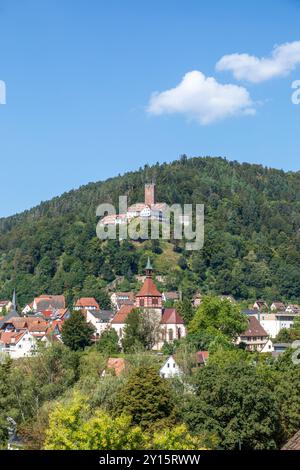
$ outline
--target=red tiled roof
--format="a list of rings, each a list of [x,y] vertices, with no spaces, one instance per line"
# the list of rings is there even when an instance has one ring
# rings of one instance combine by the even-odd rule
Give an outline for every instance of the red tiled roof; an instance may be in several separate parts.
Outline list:
[[[64,308],[65,306],[65,299],[64,295],[39,295],[41,296],[35,298],[34,301],[37,305],[37,309],[44,310],[51,308],[49,307],[56,308]]]
[[[207,351],[198,351],[196,354],[198,364],[199,363],[204,363],[208,360],[209,354],[209,352]]]
[[[125,362],[124,358],[109,358],[107,364],[107,368],[109,369],[113,369],[115,373],[116,376],[119,376],[125,368]]]
[[[153,278],[147,277],[144,282],[144,283],[142,287],[136,296],[137,297],[162,297],[162,295],[158,290],[152,279]]]
[[[264,337],[262,336],[268,337],[268,334],[261,325],[260,323],[255,316],[249,316],[249,318],[247,318],[248,322],[248,326],[246,330],[239,336],[244,337]]]
[[[135,307],[131,305],[123,305],[120,309],[116,314],[113,319],[111,323],[116,324],[121,324],[125,323],[127,316],[133,311]]]
[[[175,308],[166,308],[165,310],[164,308],[163,315],[161,320],[161,324],[184,324],[183,320]]]
[[[34,322],[31,322],[28,326],[28,331],[33,332],[45,332],[47,329],[49,325],[48,324],[46,321],[42,321],[38,320]]]
[[[23,332],[2,332],[0,339],[1,342],[5,344],[14,344],[18,342],[22,337],[25,333],[25,331],[21,331]]]
[[[95,299],[95,298],[84,297],[79,299],[78,299],[75,305],[77,307],[83,308],[90,307],[94,307],[98,310],[100,309],[99,305]]]

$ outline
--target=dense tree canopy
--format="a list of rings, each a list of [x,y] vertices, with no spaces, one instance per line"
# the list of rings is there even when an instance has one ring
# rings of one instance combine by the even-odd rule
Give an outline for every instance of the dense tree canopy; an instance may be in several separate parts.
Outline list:
[[[62,339],[65,345],[71,349],[75,351],[79,349],[83,349],[91,344],[92,340],[92,335],[95,329],[91,324],[86,322],[86,319],[84,315],[81,311],[73,311],[68,319],[64,323],[62,329]]]
[[[219,158],[184,158],[172,163],[144,167],[138,171],[97,183],[92,183],[41,204],[30,211],[0,220],[0,298],[10,298],[16,286],[20,305],[32,301],[33,297],[41,293],[64,293],[70,302],[82,295],[94,296],[103,308],[108,306],[109,300],[105,295],[105,289],[111,281],[120,278],[131,281],[136,273],[142,273],[145,265],[145,256],[151,253],[156,269],[167,278],[166,289],[181,289],[185,298],[199,289],[204,293],[231,294],[238,299],[250,299],[254,298],[300,300],[300,240],[299,236],[300,220],[300,173],[285,172],[256,165],[242,164]],[[152,180],[156,180],[158,200],[169,203],[203,203],[205,207],[205,244],[202,250],[192,252],[186,251],[183,241],[171,239],[171,243],[118,241],[100,242],[96,236],[96,208],[100,203],[109,202],[117,206],[119,195],[128,195],[129,203],[143,201],[143,184]]]

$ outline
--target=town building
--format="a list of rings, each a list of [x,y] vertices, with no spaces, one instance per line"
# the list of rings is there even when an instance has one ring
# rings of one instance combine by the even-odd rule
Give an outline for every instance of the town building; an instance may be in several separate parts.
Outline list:
[[[273,311],[284,311],[285,309],[286,308],[284,303],[283,302],[275,301],[271,303],[270,310]]]
[[[253,308],[254,310],[263,311],[268,311],[268,306],[266,302],[262,300],[258,300],[253,304]]]
[[[163,378],[169,379],[172,378],[177,377],[182,375],[182,371],[181,370],[175,361],[174,357],[172,355],[167,358],[167,359],[159,371],[159,375]]]
[[[253,352],[273,352],[274,348],[272,342],[269,338],[269,336],[255,316],[250,316],[247,318],[248,324],[246,329],[240,336],[237,341],[237,344],[243,344],[246,350]]]
[[[52,311],[65,308],[65,297],[62,295],[50,295],[46,294],[35,298],[32,303],[26,305],[22,311],[23,314],[27,314],[31,313],[42,312],[46,310],[52,310]]]
[[[82,297],[77,300],[73,308],[75,309],[73,310],[84,310],[88,311],[98,310],[98,312],[100,308],[98,303],[95,298],[91,297]]]
[[[112,306],[116,311],[120,310],[121,306],[126,305],[134,305],[135,297],[134,293],[132,292],[116,292],[112,293],[110,298]]]
[[[110,328],[111,320],[112,320],[114,316],[114,312],[110,310],[86,310],[86,318],[87,322],[94,326],[95,330],[95,335],[96,339],[98,339],[104,331],[109,329]]]

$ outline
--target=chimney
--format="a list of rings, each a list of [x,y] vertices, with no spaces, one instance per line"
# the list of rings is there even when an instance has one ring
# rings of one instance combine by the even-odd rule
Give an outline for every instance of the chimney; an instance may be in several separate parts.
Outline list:
[[[149,206],[154,205],[155,203],[155,184],[153,183],[149,184],[145,184],[145,204]]]

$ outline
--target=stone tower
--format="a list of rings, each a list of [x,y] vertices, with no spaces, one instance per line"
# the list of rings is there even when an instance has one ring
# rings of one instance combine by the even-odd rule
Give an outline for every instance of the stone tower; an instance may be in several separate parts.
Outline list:
[[[155,204],[155,184],[153,183],[149,184],[145,184],[145,205],[146,203],[149,207],[150,206]]]

